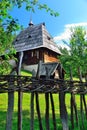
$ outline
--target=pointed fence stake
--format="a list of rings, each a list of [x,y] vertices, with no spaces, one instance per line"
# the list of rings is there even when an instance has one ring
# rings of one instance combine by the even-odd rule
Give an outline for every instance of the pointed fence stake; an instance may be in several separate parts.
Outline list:
[[[6,130],[12,130],[12,119],[13,115],[14,101],[14,92],[8,92],[8,108],[7,113],[6,126]],[[13,84],[14,80],[13,82],[14,79],[10,77],[9,84],[9,86],[7,87],[13,88],[14,86],[14,82]]]
[[[40,130],[43,130],[41,119],[41,116],[39,104],[39,100],[38,93],[34,93],[36,94],[36,107],[38,118],[39,122],[39,126]]]
[[[31,111],[30,116],[30,130],[34,130],[34,93],[31,93],[31,97],[30,108],[30,113]]]
[[[19,90],[18,91],[18,130],[22,130],[22,97],[21,86],[22,88],[21,78],[19,78],[18,83]],[[18,75],[21,75],[21,70],[23,57],[23,52],[19,52],[19,61],[18,68],[17,72],[18,70]]]

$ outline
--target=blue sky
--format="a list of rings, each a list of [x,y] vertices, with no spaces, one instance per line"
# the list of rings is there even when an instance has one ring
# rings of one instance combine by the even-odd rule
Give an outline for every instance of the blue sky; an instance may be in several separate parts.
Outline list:
[[[67,36],[68,38],[70,31],[69,33],[69,28],[72,26],[76,26],[81,25],[87,27],[87,0],[38,0],[42,3],[45,3],[51,8],[55,11],[56,11],[60,14],[59,15],[58,17],[49,16],[51,15],[44,10],[41,11],[36,9],[35,13],[32,13],[32,20],[34,24],[38,24],[44,22],[45,22],[46,26],[46,27],[49,32],[54,38],[57,43],[58,40],[65,39],[63,38],[67,39]],[[18,18],[19,19],[19,23],[23,25],[25,28],[28,27],[28,24],[30,20],[30,17],[31,13],[26,11],[24,7],[24,6],[20,9],[15,8],[11,11],[11,15],[12,14],[14,18]]]

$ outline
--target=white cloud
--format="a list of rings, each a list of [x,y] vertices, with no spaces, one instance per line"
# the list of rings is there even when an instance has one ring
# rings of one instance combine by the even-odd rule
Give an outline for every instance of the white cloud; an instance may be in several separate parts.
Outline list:
[[[59,47],[66,48],[68,50],[70,50],[70,47],[66,44],[64,44],[64,42],[60,40],[60,41],[57,42],[58,47],[61,48]]]
[[[62,40],[63,39],[67,40],[71,37],[70,36],[71,33],[69,28],[65,28],[64,32],[59,35],[54,37],[54,39],[57,43],[58,40]]]
[[[71,36],[71,33],[70,28],[79,27],[77,26],[87,27],[87,22],[83,22],[85,23],[80,23],[66,24],[64,27],[64,32],[61,33],[61,34],[54,37],[54,41],[59,45],[57,46],[62,46],[64,48],[65,46],[68,50],[69,48],[66,44],[65,45],[63,41],[64,39],[67,43],[68,42]]]
[[[78,23],[68,24],[64,26],[67,28],[76,27],[81,26],[86,27],[87,26],[87,22],[83,22],[85,23]]]
[[[65,40],[69,40],[71,35],[70,27],[71,28],[72,27],[76,27],[80,26],[87,27],[87,22],[83,22],[85,23],[80,23],[66,24],[64,27],[64,32],[63,32],[59,35],[54,37],[55,42],[59,42],[57,41],[62,40],[64,39]]]

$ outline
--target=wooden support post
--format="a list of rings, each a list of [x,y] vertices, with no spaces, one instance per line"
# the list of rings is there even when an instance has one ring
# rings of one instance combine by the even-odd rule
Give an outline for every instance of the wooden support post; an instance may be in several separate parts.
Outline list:
[[[36,77],[38,80],[40,77],[40,71],[42,63],[42,61],[39,61],[38,66]]]

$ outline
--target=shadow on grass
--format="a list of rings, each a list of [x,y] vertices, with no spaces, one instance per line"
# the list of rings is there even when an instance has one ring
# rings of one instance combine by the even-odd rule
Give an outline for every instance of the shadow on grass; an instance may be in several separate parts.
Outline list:
[[[6,120],[6,112],[4,111],[0,111],[0,130],[5,130]]]
[[[31,129],[30,128],[30,114],[28,110],[23,110],[22,119],[23,119],[22,122],[22,126],[23,130]],[[73,128],[75,129],[71,128],[70,115],[69,116],[69,130],[83,130],[87,130],[87,121],[85,117],[84,120],[84,129],[83,129],[82,122],[80,116],[79,114],[79,126],[76,125],[76,122],[74,122],[75,128]],[[6,111],[0,111],[0,130],[5,130],[6,122]],[[17,120],[18,120],[17,116],[17,112],[14,112],[13,115],[13,121],[12,130],[17,130],[18,129],[17,126]],[[37,114],[36,112],[34,115],[34,130],[39,130],[39,124]],[[57,113],[56,115],[56,120],[57,128],[58,130],[62,130],[62,126],[59,115]],[[46,130],[45,114],[43,112],[41,115],[42,122],[43,130]],[[49,118],[50,126],[50,130],[54,130],[53,123],[52,115],[50,113],[50,120]]]
[[[22,119],[23,119],[22,122],[22,126],[23,130],[31,129],[30,128],[30,114],[28,110],[23,110]],[[6,122],[6,113],[8,112],[4,111],[0,111],[0,130],[5,130]],[[13,115],[13,119],[12,130],[17,130],[18,129],[17,126],[17,120],[18,120],[17,116],[17,112],[14,112]],[[35,113],[34,118],[34,130],[39,130],[39,124],[38,120],[37,113]],[[46,130],[45,123],[45,116],[43,113],[41,118],[42,120],[43,130]],[[61,123],[60,125],[60,120],[58,119],[56,119],[57,125],[58,130],[62,130]],[[50,116],[50,121],[49,119],[50,125],[50,129],[53,130],[54,130],[53,126],[53,122],[51,114]]]

